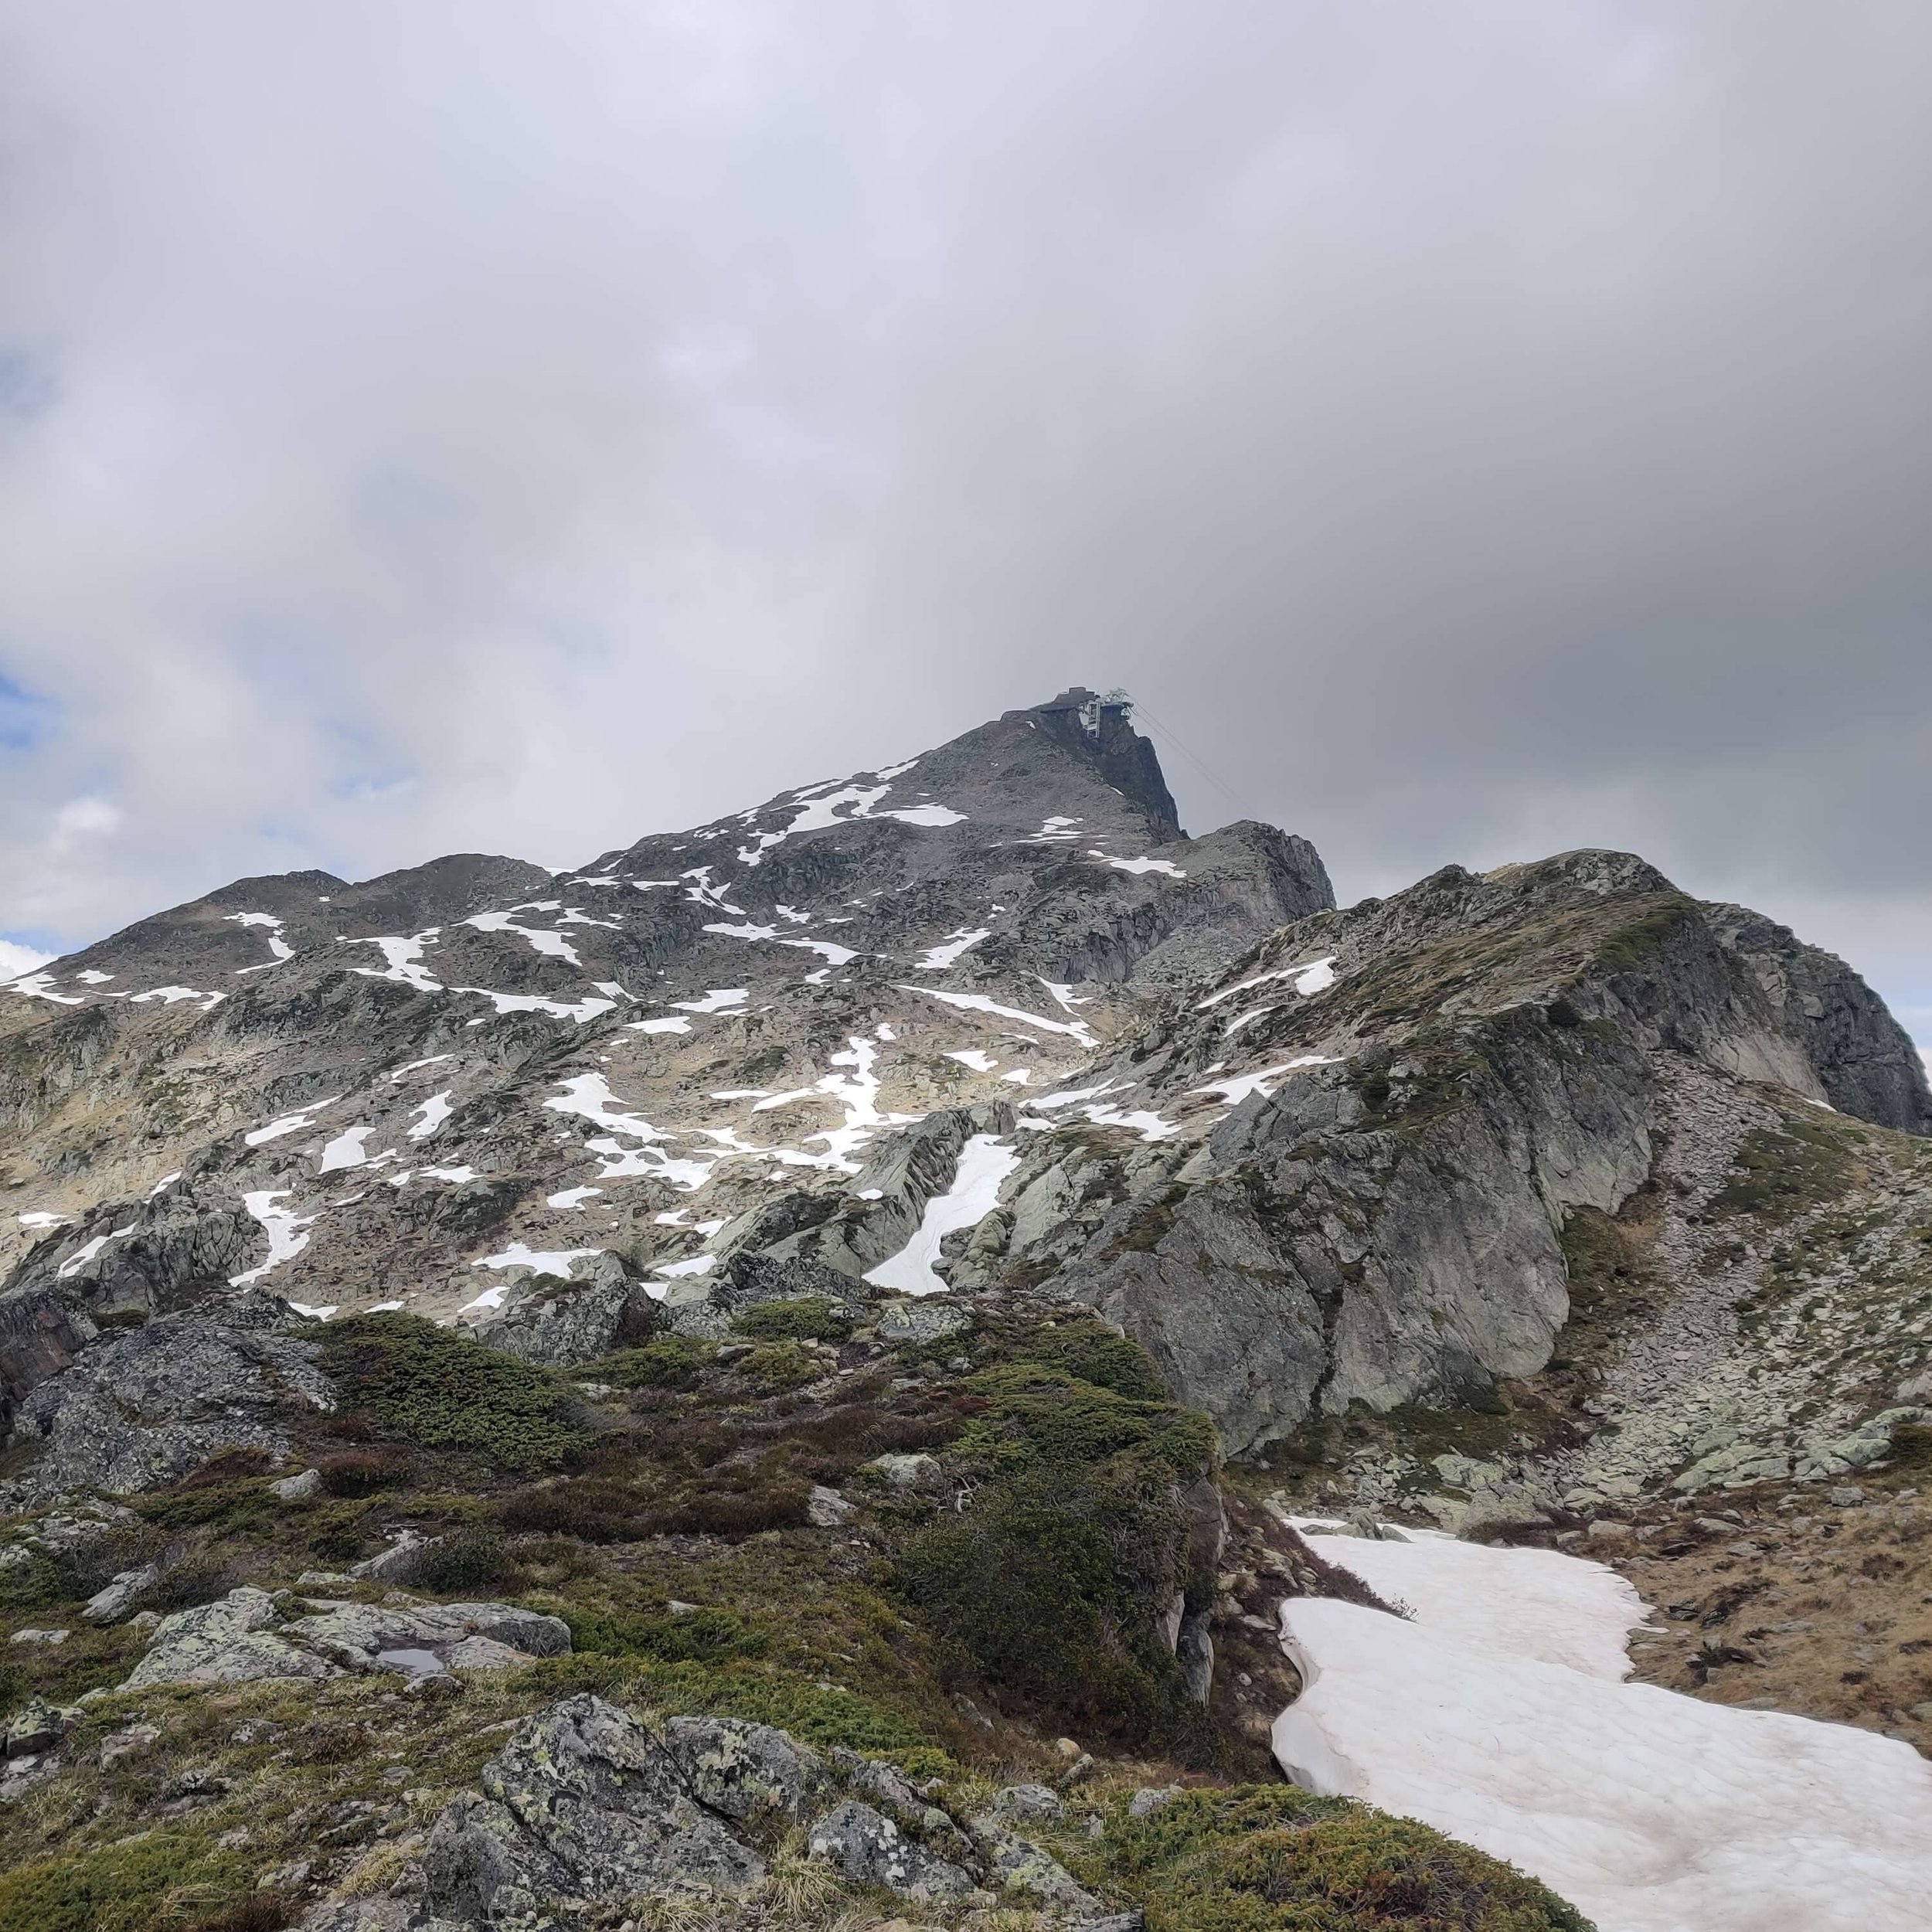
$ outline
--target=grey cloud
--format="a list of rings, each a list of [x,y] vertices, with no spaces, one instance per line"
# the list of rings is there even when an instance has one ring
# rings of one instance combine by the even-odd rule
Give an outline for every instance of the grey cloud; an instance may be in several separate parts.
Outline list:
[[[1345,893],[1585,842],[1638,847],[1695,891],[1755,902],[1871,971],[1925,1036],[1932,995],[1932,556],[1929,14],[1915,4],[1467,5],[889,6],[32,5],[0,1],[0,673],[59,705],[57,728],[0,757],[0,927],[77,939],[240,872],[316,862],[353,873],[481,845],[556,862],[927,743],[1073,679],[1127,683],[1250,810],[1315,837]],[[1219,789],[1169,757],[1192,826],[1233,815]],[[118,810],[118,826],[76,829],[84,800]]]

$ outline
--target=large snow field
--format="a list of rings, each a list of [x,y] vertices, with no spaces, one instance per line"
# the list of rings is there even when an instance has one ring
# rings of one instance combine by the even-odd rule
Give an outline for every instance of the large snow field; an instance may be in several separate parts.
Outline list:
[[[1413,1622],[1332,1600],[1291,1600],[1282,1605],[1283,1642],[1307,1685],[1274,1726],[1274,1755],[1299,1784],[1417,1818],[1533,1873],[1595,1920],[1600,1932],[1921,1932],[1932,1923],[1932,1768],[1907,1744],[1849,1726],[1719,1706],[1625,1679],[1625,1634],[1648,1614],[1631,1587],[1604,1566],[1550,1551],[1484,1547],[1430,1532],[1405,1531],[1400,1543],[1314,1534],[1322,1553],[1414,1613]]]

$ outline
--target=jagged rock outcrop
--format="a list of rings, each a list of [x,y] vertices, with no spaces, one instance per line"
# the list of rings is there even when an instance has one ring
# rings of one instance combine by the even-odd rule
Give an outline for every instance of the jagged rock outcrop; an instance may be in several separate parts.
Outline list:
[[[504,1315],[474,1323],[471,1332],[480,1342],[532,1363],[558,1367],[587,1362],[647,1338],[656,1321],[655,1305],[645,1285],[628,1274],[617,1257],[605,1253],[573,1264],[572,1277],[562,1283],[549,1276],[533,1276],[529,1292]]]
[[[1932,1134],[1932,1100],[1928,1099],[1923,1063],[1910,1039],[1876,995],[1842,959],[1801,941],[1788,929],[1741,906],[1722,903],[1699,909],[1718,943],[1745,965],[1781,1029],[1798,1040],[1827,1100],[1841,1112],[1916,1135]]]
[[[253,1447],[278,1457],[287,1453],[289,1417],[332,1407],[333,1391],[315,1363],[315,1346],[291,1335],[230,1325],[199,1315],[157,1317],[141,1327],[100,1340],[65,1371],[43,1383],[26,1397],[14,1420],[10,1446],[39,1451],[22,1475],[0,1490],[15,1505],[70,1491],[97,1489],[112,1494],[134,1493],[173,1480],[222,1448]]]
[[[991,1817],[964,1832],[945,1812],[922,1801],[895,1771],[841,1750],[828,1758],[771,1726],[715,1717],[634,1716],[593,1694],[579,1695],[524,1723],[481,1772],[476,1791],[458,1796],[434,1821],[420,1862],[382,1896],[327,1903],[304,1921],[312,1932],[410,1932],[543,1924],[563,1929],[600,1924],[611,1908],[638,1899],[723,1900],[752,1893],[767,1877],[772,1827],[803,1826],[807,1853],[852,1886],[893,1893],[914,1905],[992,1905],[1002,1889],[1017,1904],[1045,1904],[1073,1922],[1104,1923],[1105,1910],[1046,1852]]]

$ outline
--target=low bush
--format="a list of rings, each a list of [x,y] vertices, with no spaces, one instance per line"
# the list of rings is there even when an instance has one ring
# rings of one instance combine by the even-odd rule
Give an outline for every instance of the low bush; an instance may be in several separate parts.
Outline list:
[[[732,1658],[760,1656],[767,1647],[767,1640],[728,1611],[709,1607],[657,1616],[628,1616],[616,1613],[583,1612],[559,1604],[557,1610],[570,1627],[574,1648],[579,1651],[618,1656],[644,1656],[665,1663],[715,1663]]]
[[[848,1311],[825,1297],[812,1297],[794,1300],[768,1301],[743,1309],[733,1318],[733,1326],[737,1333],[750,1339],[771,1341],[795,1340],[843,1341],[852,1334],[854,1323]]]
[[[510,1532],[573,1536],[592,1543],[628,1542],[652,1533],[652,1517],[648,1501],[640,1492],[616,1480],[583,1475],[513,1492],[503,1503],[498,1513],[503,1528]]]
[[[406,1482],[411,1468],[409,1452],[397,1444],[384,1444],[342,1451],[321,1458],[316,1464],[322,1488],[333,1497],[348,1498],[365,1497]]]
[[[1110,1821],[1098,1871],[1145,1908],[1148,1932],[1355,1932],[1371,1927],[1395,1932],[1591,1932],[1588,1920],[1542,1885],[1512,1867],[1413,1821],[1388,1816],[1346,1800],[1321,1798],[1284,1786],[1186,1791],[1144,1820],[1129,1818],[1122,1806]]]
[[[0,1875],[0,1932],[189,1932],[195,1926],[207,1927],[213,1914],[240,1906],[251,1896],[255,1862],[246,1851],[221,1851],[196,1836],[164,1831],[141,1835],[117,1845],[22,1866]]]
[[[961,1416],[950,1410],[901,1414],[863,1403],[838,1407],[818,1417],[788,1420],[782,1438],[791,1468],[814,1481],[835,1484],[872,1458],[887,1453],[932,1450],[956,1440],[964,1425]]]
[[[1202,1723],[1165,1643],[1162,1618],[1177,1594],[1210,1591],[1212,1579],[1192,1573],[1183,1489],[1212,1475],[1216,1465],[1212,1426],[1192,1411],[1082,1379],[1063,1365],[1077,1362],[1129,1389],[1148,1387],[1152,1365],[1132,1344],[1081,1328],[1039,1336],[1039,1352],[1057,1360],[1011,1359],[969,1379],[964,1389],[981,1405],[947,1458],[970,1498],[967,1508],[913,1529],[900,1547],[896,1585],[961,1662],[998,1686],[1138,1743],[1161,1740],[1175,1749],[1196,1749]]]
[[[821,1379],[828,1372],[824,1364],[793,1340],[762,1342],[734,1366],[736,1374],[757,1393],[767,1396],[781,1395]]]
[[[725,1477],[691,1487],[654,1512],[654,1530],[658,1533],[710,1534],[728,1538],[743,1536],[767,1530],[804,1525],[810,1486],[801,1480],[760,1469],[730,1471]]]
[[[693,1338],[670,1335],[611,1355],[582,1372],[586,1377],[628,1388],[652,1388],[686,1392],[695,1388],[716,1352],[714,1344]]]
[[[367,1510],[352,1502],[340,1502],[311,1507],[304,1519],[308,1550],[331,1566],[348,1563],[363,1555],[370,1539],[364,1522]]]
[[[1026,1359],[1061,1371],[1081,1382],[1133,1400],[1167,1403],[1169,1396],[1147,1352],[1131,1339],[1097,1323],[1075,1322],[1039,1332],[1026,1345]]]
[[[917,1777],[944,1776],[957,1770],[948,1755],[908,1721],[857,1693],[840,1689],[824,1689],[796,1676],[758,1674],[755,1668],[713,1668],[695,1662],[647,1666],[639,1676],[638,1699],[665,1710],[703,1712],[771,1725],[821,1749],[842,1747],[893,1762]]]
[[[567,1386],[549,1373],[416,1316],[389,1313],[356,1316],[332,1325],[321,1344],[321,1365],[338,1385],[343,1407],[366,1414],[375,1432],[388,1440],[471,1454],[498,1468],[523,1470],[557,1466],[585,1438]]]
[[[501,1535],[487,1528],[474,1526],[454,1530],[436,1541],[423,1557],[417,1580],[422,1587],[442,1595],[483,1590],[500,1584],[513,1568]]]
[[[212,1914],[192,1920],[185,1932],[279,1932],[297,1923],[304,1909],[301,1902],[273,1892],[257,1892],[234,1901]]]

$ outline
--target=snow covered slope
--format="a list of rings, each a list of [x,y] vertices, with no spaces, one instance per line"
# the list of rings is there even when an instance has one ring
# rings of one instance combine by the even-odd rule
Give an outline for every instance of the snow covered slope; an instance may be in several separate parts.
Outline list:
[[[1414,1613],[1410,1622],[1341,1602],[1292,1598],[1283,1605],[1283,1641],[1308,1686],[1274,1727],[1275,1756],[1298,1784],[1418,1818],[1537,1876],[1611,1932],[1918,1932],[1932,1921],[1932,1767],[1906,1744],[1853,1729],[1777,1713],[1727,1709],[1623,1679],[1624,1634],[1646,1614],[1631,1587],[1603,1566],[1547,1550],[1490,1547],[1413,1530],[1402,1543],[1315,1535],[1320,1552]]]

